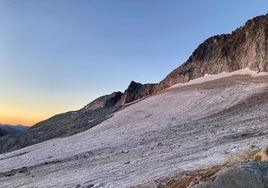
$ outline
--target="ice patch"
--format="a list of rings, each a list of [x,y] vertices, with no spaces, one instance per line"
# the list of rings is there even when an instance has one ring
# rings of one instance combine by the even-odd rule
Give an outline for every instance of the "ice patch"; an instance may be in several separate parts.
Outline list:
[[[217,74],[205,74],[204,77],[197,78],[186,83],[182,83],[176,84],[170,87],[171,88],[175,88],[183,86],[203,83],[208,81],[212,81],[215,80],[232,76],[237,75],[249,75],[253,77],[264,76],[268,75],[268,73],[266,72],[259,72],[251,70],[248,68],[244,68],[246,69],[241,69],[236,71],[230,72],[224,72]]]

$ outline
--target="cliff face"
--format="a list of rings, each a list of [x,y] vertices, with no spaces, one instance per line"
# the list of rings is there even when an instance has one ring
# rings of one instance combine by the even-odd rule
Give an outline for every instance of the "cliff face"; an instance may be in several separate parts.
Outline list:
[[[231,34],[225,34],[214,36],[208,39],[197,48],[185,63],[180,66],[173,71],[163,80],[159,84],[158,91],[178,83],[183,83],[196,78],[204,76],[204,74],[217,74],[224,71],[229,72],[249,67],[252,70],[267,72],[268,70],[268,14],[257,17],[246,22],[244,26],[239,28]]]

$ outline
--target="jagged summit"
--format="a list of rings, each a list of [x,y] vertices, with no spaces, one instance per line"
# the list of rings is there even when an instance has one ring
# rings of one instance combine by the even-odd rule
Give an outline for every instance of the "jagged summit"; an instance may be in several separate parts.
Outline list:
[[[183,83],[196,78],[204,76],[206,74],[217,74],[224,71],[229,72],[240,69],[244,69],[248,67],[252,70],[266,72],[268,71],[268,14],[256,17],[246,22],[244,26],[237,29],[230,34],[223,34],[214,36],[209,38],[202,43],[198,47],[184,64],[180,66],[173,71],[163,80],[159,84],[157,91],[164,89],[178,83]]]
[[[118,104],[121,105],[129,103],[134,101],[145,97],[151,95],[154,91],[154,89],[157,84],[144,84],[144,85],[140,83],[134,82],[136,81],[131,81],[130,85],[128,87],[125,91]]]

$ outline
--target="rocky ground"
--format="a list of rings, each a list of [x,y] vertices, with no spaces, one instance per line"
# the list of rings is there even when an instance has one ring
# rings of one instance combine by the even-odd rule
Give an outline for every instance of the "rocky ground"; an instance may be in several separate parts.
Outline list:
[[[69,137],[54,139],[15,151],[0,155],[0,187],[115,187],[124,187],[147,184],[162,177],[174,177],[178,174],[187,172],[194,173],[196,169],[204,169],[211,167],[217,171],[221,169],[222,163],[231,157],[243,151],[251,150],[256,151],[268,143],[268,76],[233,75],[228,77],[209,80],[191,84],[182,85],[165,90],[158,94],[141,100],[114,113],[113,117],[84,132]]]
[[[168,188],[185,188],[189,187],[196,188],[227,188],[231,187],[246,188],[264,188],[268,187],[268,163],[267,159],[268,155],[268,145],[261,150],[255,150],[253,149],[242,152],[232,157],[221,164],[202,169],[181,172],[173,176],[163,177],[149,183],[133,186],[130,188],[153,188],[157,187]]]

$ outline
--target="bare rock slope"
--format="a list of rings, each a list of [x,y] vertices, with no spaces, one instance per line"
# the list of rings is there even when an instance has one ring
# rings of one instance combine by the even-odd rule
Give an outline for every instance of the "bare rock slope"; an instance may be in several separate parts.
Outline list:
[[[186,62],[173,71],[163,80],[159,83],[158,91],[178,83],[183,83],[196,78],[204,76],[206,74],[217,74],[224,71],[229,72],[249,67],[252,70],[266,72],[268,71],[268,13],[267,15],[255,17],[254,19],[247,21],[245,25],[235,30],[233,33],[229,34],[216,35],[208,39],[197,48]]]

